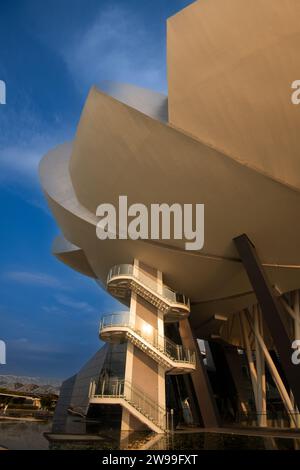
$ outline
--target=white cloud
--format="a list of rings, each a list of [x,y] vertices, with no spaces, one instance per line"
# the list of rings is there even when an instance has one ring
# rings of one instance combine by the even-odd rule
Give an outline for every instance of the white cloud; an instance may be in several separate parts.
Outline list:
[[[63,284],[59,280],[52,276],[44,273],[33,272],[23,271],[11,271],[3,274],[3,278],[13,281],[18,283],[31,285],[48,287],[55,288],[64,288]]]
[[[80,37],[76,37],[63,51],[63,55],[71,73],[80,86],[83,82],[88,85],[96,84],[104,80],[112,80],[131,83],[144,87],[152,88],[161,91],[165,91],[165,64],[164,43],[156,44],[153,40],[153,36],[147,31],[147,27],[136,14],[123,7],[114,5],[99,13],[93,22]]]
[[[29,341],[29,339],[24,337],[20,337],[22,338],[19,338],[15,340],[13,340],[15,344],[21,344],[28,343]]]
[[[28,177],[32,178],[37,176],[37,168],[43,152],[41,149],[34,148],[24,148],[21,146],[19,147],[9,146],[1,150],[0,155],[1,181],[13,180],[21,178],[19,176],[25,177],[27,180]]]
[[[62,345],[58,345],[51,343],[52,344],[41,343],[37,343],[27,338],[16,338],[18,339],[13,339],[7,342],[10,348],[14,348],[14,351],[25,353],[41,354],[44,353],[60,353],[65,351]]]
[[[0,151],[0,183],[15,182],[22,185],[32,187],[32,183],[38,183],[38,166],[41,159],[49,150],[52,147],[57,145],[58,141],[51,137],[50,134],[36,136],[28,135],[25,141],[27,143],[17,143],[17,145],[3,145]]]
[[[64,306],[69,307],[73,309],[83,311],[81,312],[86,312],[91,313],[96,312],[96,309],[91,306],[91,305],[84,301],[78,301],[70,298],[64,295],[59,294],[56,297],[57,302]]]
[[[0,183],[16,183],[22,187],[26,186],[30,189],[33,185],[37,186],[38,182],[38,164],[42,157],[52,148],[67,139],[64,138],[69,135],[69,129],[58,124],[51,126],[43,121],[34,108],[29,97],[25,93],[20,98],[22,105],[21,109],[15,108],[8,105],[5,109],[5,113],[0,114]]]
[[[61,309],[56,306],[43,306],[42,309],[47,313],[61,313]]]
[[[92,23],[88,25],[84,31],[68,35],[71,39],[66,44],[61,53],[67,65],[73,79],[81,90],[106,80],[125,82],[162,91],[166,89],[164,41],[153,41],[153,36],[142,18],[136,13],[123,6],[114,5],[99,11]],[[30,188],[38,185],[38,164],[42,157],[47,151],[65,140],[70,139],[72,133],[68,126],[62,128],[58,118],[55,126],[50,126],[41,120],[34,107],[29,96],[22,92],[22,110],[17,110],[7,106],[4,113],[0,116],[0,183],[15,183],[22,187],[26,186]]]

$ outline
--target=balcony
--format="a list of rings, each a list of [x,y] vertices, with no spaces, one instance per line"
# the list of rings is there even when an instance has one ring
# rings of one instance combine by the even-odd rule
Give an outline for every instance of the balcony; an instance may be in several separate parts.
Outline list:
[[[196,359],[195,352],[175,343],[166,337],[159,335],[158,330],[153,327],[137,316],[133,322],[130,312],[122,312],[104,316],[101,320],[99,331],[100,338],[104,341],[113,343],[115,342],[130,341],[165,368],[168,374],[183,374],[191,372],[196,368]]]
[[[165,285],[159,290],[157,283],[143,272],[134,273],[134,267],[130,264],[121,264],[113,267],[109,272],[107,279],[107,287],[109,292],[114,296],[125,301],[129,302],[131,291],[135,292],[163,312],[165,317],[165,321],[170,322],[176,322],[188,316],[190,311],[190,300],[184,295],[174,291]]]

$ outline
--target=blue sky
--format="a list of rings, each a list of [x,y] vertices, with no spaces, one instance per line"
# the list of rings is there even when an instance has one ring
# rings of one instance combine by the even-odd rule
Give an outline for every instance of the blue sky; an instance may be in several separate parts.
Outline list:
[[[7,83],[7,105],[0,105],[0,203],[1,219],[0,244],[0,339],[7,342],[7,365],[0,365],[0,374],[12,374],[64,378],[74,373],[100,346],[97,331],[101,315],[118,309],[118,304],[93,282],[58,262],[51,254],[51,244],[58,230],[43,198],[37,175],[38,161],[50,148],[73,138],[83,105],[90,87],[104,80],[112,80],[131,83],[167,93],[165,55],[165,23],[167,18],[192,2],[187,0],[124,0],[118,1],[82,0],[0,0],[0,79]]]

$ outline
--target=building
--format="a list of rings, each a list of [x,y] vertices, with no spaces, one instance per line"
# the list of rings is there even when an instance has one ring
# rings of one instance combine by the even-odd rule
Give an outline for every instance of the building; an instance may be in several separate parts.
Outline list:
[[[88,96],[74,141],[60,146],[47,154],[40,164],[41,182],[50,206],[63,234],[55,240],[53,250],[56,257],[74,269],[94,279],[124,304],[124,310],[102,318],[99,335],[107,344],[77,375],[65,383],[58,408],[62,417],[70,407],[85,415],[113,416],[122,430],[150,429],[158,433],[166,430],[172,420],[211,428],[227,423],[226,412],[235,420],[263,426],[279,424],[270,418],[282,416],[286,426],[299,427],[300,391],[300,366],[292,361],[293,341],[300,338],[299,290],[300,286],[300,223],[297,213],[300,206],[300,141],[298,137],[300,110],[291,103],[291,83],[297,78],[300,62],[295,39],[299,33],[300,4],[295,0],[255,0],[251,2],[236,0],[201,0],[192,4],[167,21],[168,96],[126,85],[113,84],[104,90],[94,85]],[[97,208],[102,202],[118,206],[119,195],[126,195],[130,204],[141,203],[148,208],[154,203],[205,204],[205,245],[200,251],[185,251],[187,237],[153,240],[113,238],[102,240],[96,237]],[[201,355],[196,338],[206,341],[206,359]]]

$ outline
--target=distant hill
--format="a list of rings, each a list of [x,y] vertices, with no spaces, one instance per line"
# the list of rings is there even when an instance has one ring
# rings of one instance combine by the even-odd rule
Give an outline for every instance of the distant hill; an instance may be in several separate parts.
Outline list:
[[[40,395],[55,394],[59,394],[61,384],[61,380],[51,378],[31,377],[26,376],[4,375],[0,375],[0,387],[10,391],[16,391],[26,393],[32,393]]]

